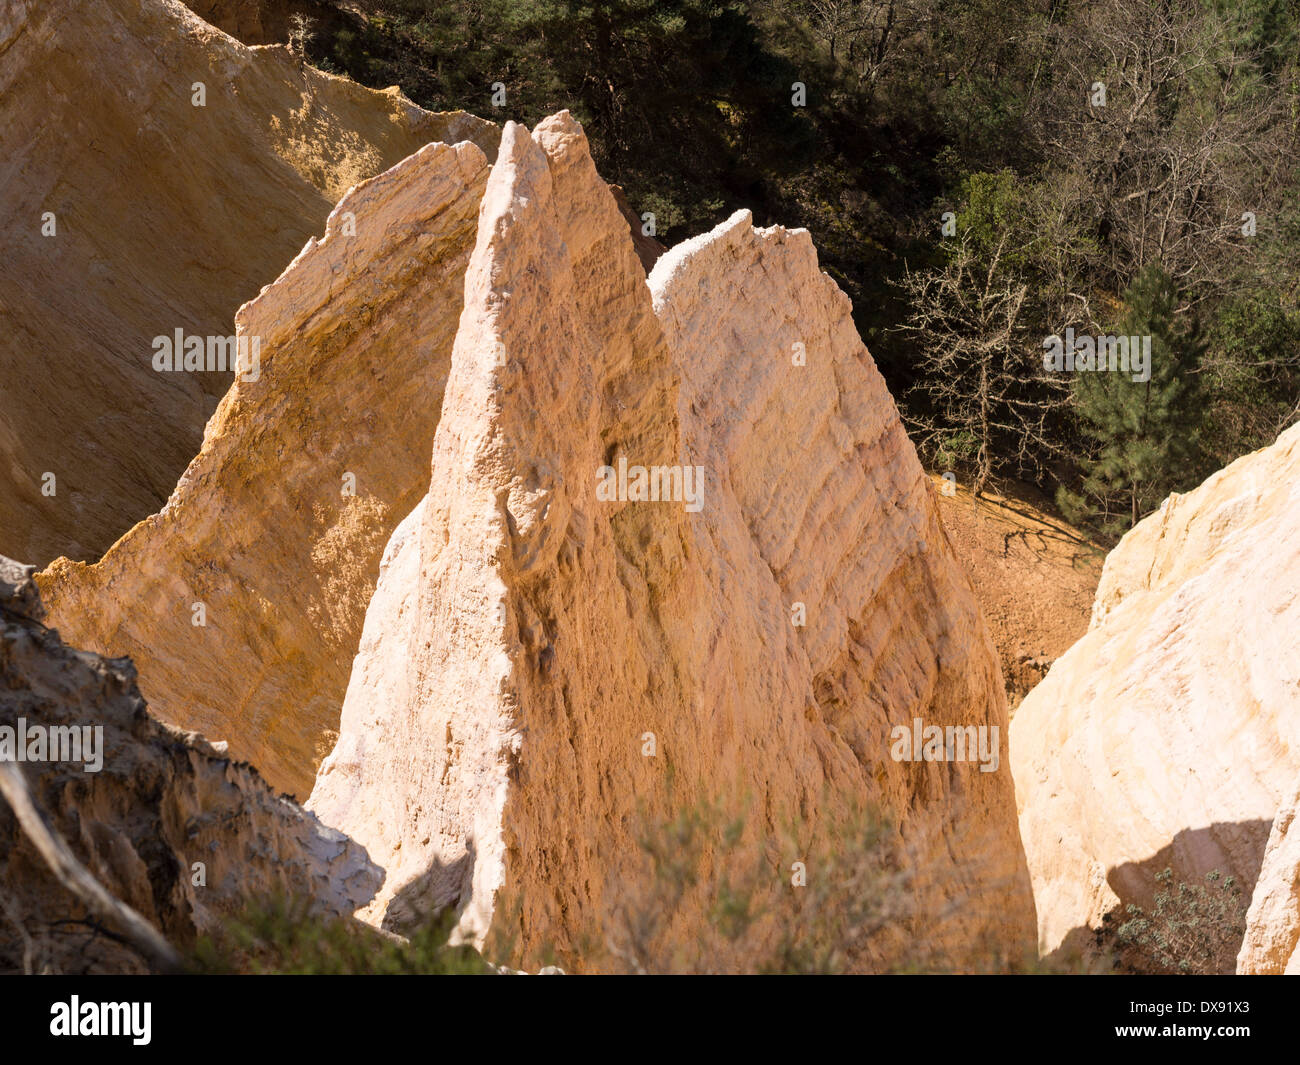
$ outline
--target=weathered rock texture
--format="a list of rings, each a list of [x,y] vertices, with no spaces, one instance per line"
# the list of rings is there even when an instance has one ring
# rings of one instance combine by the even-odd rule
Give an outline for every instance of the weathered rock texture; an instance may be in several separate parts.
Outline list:
[[[136,521],[157,509],[198,449],[205,423],[232,379],[229,372],[158,373],[152,368],[152,338],[173,334],[228,337],[235,310],[282,270],[350,186],[383,171],[431,141],[474,140],[491,153],[498,129],[470,115],[425,113],[394,90],[376,92],[305,66],[283,46],[249,49],[207,25],[174,0],[109,0],[72,4],[56,0],[9,0],[0,7],[0,159],[4,159],[0,222],[5,254],[0,257],[0,551],[42,565],[59,555],[95,558]],[[206,87],[206,107],[192,104],[197,81]]]
[[[1300,791],[1275,816],[1265,850],[1262,866],[1247,915],[1247,926],[1237,961],[1237,973],[1247,975],[1300,975],[1300,823],[1295,819],[1300,807]]]
[[[329,5],[305,0],[184,0],[186,6],[201,18],[247,45],[261,45],[288,42],[291,16],[301,15],[314,21],[338,12]]]
[[[87,773],[84,761],[22,762],[31,790],[58,832],[102,884],[180,946],[261,896],[286,895],[311,899],[320,911],[345,915],[370,899],[383,876],[358,845],[270,789],[252,768],[233,760],[201,737],[166,726],[151,716],[137,688],[132,662],[74,650],[40,622],[42,611],[29,568],[0,558],[0,726],[18,730],[20,718],[27,728],[102,728],[102,769]],[[136,955],[86,922],[84,908],[56,881],[5,803],[0,800],[0,971],[121,972],[143,967]],[[201,878],[193,863],[204,863]]]
[[[1211,870],[1236,877],[1248,894],[1255,883],[1274,814],[1294,791],[1300,735],[1300,427],[1293,427],[1270,447],[1238,460],[1190,493],[1170,496],[1160,511],[1137,525],[1108,557],[1097,593],[1090,632],[1057,661],[1016,712],[1010,740],[1023,837],[1035,891],[1043,950],[1055,950],[1076,930],[1079,938],[1120,904],[1150,905],[1154,874],[1169,866],[1179,881],[1198,882]]]
[[[135,660],[145,696],[156,713],[174,723],[229,742],[234,755],[252,761],[273,785],[305,798],[338,716],[383,547],[397,523],[422,496],[463,294],[464,273],[474,241],[478,208],[489,167],[476,145],[431,144],[381,175],[351,190],[330,215],[323,240],[311,240],[280,278],[238,311],[237,334],[262,340],[258,379],[237,379],[207,427],[203,445],[161,512],[139,523],[95,565],[59,559],[40,578],[52,619],[74,643]]]
[[[960,967],[986,951],[1032,949],[1034,919],[1007,768],[890,760],[890,727],[913,722],[1007,726],[996,657],[937,516],[933,496],[887,391],[851,324],[849,301],[820,270],[806,231],[754,230],[746,213],[659,259],[648,290],[617,204],[594,170],[581,129],[565,113],[528,132],[508,124],[485,195],[425,498],[390,540],[345,702],[339,744],[322,766],[310,803],[323,819],[362,839],[389,876],[368,918],[401,929],[447,903],[461,905],[461,932],[474,939],[502,930],[526,959],[551,947],[570,960],[635,863],[639,818],[667,818],[701,794],[742,801],[749,856],[766,856],[783,884],[793,855],[772,843],[786,818],[801,822],[806,842],[860,802],[881,801],[918,857],[910,933],[931,939]],[[597,497],[598,468],[628,464],[703,466],[703,509],[693,514],[680,502],[606,502]],[[682,945],[693,943],[711,898],[694,889],[668,918]],[[806,603],[807,626],[791,625],[794,602]],[[642,754],[650,732],[658,753]]]

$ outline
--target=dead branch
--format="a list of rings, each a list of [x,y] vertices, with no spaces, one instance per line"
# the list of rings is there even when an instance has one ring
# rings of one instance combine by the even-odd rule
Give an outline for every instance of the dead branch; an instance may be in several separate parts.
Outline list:
[[[125,940],[159,971],[173,973],[183,970],[182,957],[167,940],[136,911],[110,894],[76,857],[67,844],[57,833],[37,805],[17,763],[0,761],[0,793],[14,811],[18,822],[58,881],[102,921],[121,930]]]

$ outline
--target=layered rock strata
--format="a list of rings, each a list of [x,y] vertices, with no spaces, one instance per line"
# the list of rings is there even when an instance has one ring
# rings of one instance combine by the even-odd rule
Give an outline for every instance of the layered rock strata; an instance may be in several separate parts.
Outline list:
[[[238,311],[236,336],[257,344],[261,360],[240,374],[209,423],[202,446],[160,512],[139,523],[94,566],[61,558],[39,577],[53,621],[74,643],[135,660],[145,696],[156,713],[174,723],[229,742],[236,757],[249,760],[276,786],[305,798],[339,712],[384,543],[427,488],[427,468],[463,296],[464,272],[475,237],[478,208],[489,168],[482,150],[466,142],[428,145],[393,168],[350,191],[330,214],[323,239],[310,241],[276,281]]]
[[[431,141],[473,140],[491,154],[499,131],[492,124],[462,113],[430,114],[393,90],[379,92],[313,69],[283,47],[248,48],[208,25],[173,0],[109,0],[72,4],[54,0],[14,0],[0,7],[0,153],[4,170],[0,217],[5,253],[0,259],[0,551],[42,566],[59,555],[95,559],[137,521],[158,509],[199,447],[205,424],[234,376],[223,352],[236,309],[283,269],[350,187],[387,169]],[[177,332],[202,346],[202,371],[156,371],[157,341],[173,344]]]

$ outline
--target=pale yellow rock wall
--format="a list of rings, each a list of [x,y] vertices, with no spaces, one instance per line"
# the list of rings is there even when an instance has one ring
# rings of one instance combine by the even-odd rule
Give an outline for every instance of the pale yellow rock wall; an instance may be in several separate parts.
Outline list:
[[[1237,960],[1237,973],[1244,975],[1300,975],[1300,823],[1295,819],[1300,807],[1300,791],[1276,813],[1265,850],[1262,867],[1249,907],[1245,934]]]
[[[1173,496],[1125,537],[1106,562],[1089,633],[1060,658],[1018,709],[1010,732],[1022,834],[1038,907],[1042,948],[1052,952],[1072,935],[1080,943],[1107,912],[1129,903],[1150,906],[1154,874],[1169,866],[1180,881],[1199,882],[1210,870],[1234,876],[1248,892],[1257,878],[1274,814],[1291,794],[1300,762],[1300,597],[1300,427],[1292,427],[1269,447],[1238,460],[1190,493]]]

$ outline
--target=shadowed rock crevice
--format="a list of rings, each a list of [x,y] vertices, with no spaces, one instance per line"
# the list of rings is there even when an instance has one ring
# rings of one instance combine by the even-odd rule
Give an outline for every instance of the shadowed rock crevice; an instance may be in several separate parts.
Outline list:
[[[1192,920],[1217,946],[1218,963],[1210,967],[1220,973],[1231,974],[1243,942],[1247,906],[1255,894],[1272,826],[1270,821],[1254,820],[1234,823],[1221,823],[1180,832],[1170,843],[1146,859],[1120,864],[1106,871],[1105,882],[1115,902],[1100,918],[1096,925],[1072,929],[1046,957],[1049,962],[1069,966],[1081,959],[1094,959],[1102,949],[1114,952],[1124,966],[1139,971],[1161,971],[1159,961],[1138,948],[1117,942],[1116,930],[1131,918],[1127,907],[1135,906],[1165,934],[1162,922],[1154,918],[1157,892],[1174,901],[1174,912],[1179,921]],[[1232,893],[1223,889],[1227,877],[1233,878],[1237,902],[1227,908],[1240,911],[1241,927],[1235,934],[1224,921],[1193,918],[1190,910],[1177,904],[1180,887],[1206,890],[1225,899]],[[1167,869],[1179,871],[1166,885],[1156,878]],[[1199,957],[1193,960],[1197,966],[1209,965],[1209,959]],[[1218,872],[1219,880],[1207,883],[1206,875]]]
[[[422,925],[438,918],[447,908],[461,911],[472,902],[472,880],[476,853],[472,838],[463,841],[463,854],[446,864],[436,857],[426,870],[394,890],[380,927],[392,933],[409,936]]]

